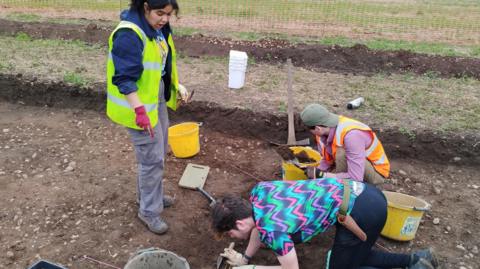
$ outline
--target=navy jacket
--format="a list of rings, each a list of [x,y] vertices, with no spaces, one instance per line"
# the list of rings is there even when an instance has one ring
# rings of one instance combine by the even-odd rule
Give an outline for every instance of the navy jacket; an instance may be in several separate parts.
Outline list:
[[[128,94],[137,90],[136,81],[139,80],[143,71],[142,54],[144,46],[140,37],[132,29],[121,29],[115,33],[113,39],[112,58],[115,68],[115,73],[112,79],[113,84],[117,86],[122,94]],[[130,9],[121,12],[120,19],[134,23],[140,27],[149,39],[157,38],[161,33],[150,26],[146,20],[144,15]],[[165,74],[162,78],[165,85],[165,99],[168,101],[170,97],[170,87],[171,81],[172,57],[171,48],[169,48],[165,69]],[[167,24],[160,30],[167,41],[171,32],[170,24]]]

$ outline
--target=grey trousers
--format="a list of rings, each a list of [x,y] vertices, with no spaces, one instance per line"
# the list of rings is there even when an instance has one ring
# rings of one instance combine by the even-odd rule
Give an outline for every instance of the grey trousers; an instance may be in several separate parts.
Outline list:
[[[140,207],[139,211],[143,216],[156,217],[160,215],[164,208],[163,201],[163,178],[165,163],[165,158],[168,148],[168,132],[169,122],[168,113],[165,101],[159,103],[158,112],[158,124],[153,128],[154,132],[154,138],[152,139],[147,131],[137,130],[128,128],[135,150],[138,166],[137,190],[140,200]]]
[[[366,158],[365,162],[364,179],[365,182],[375,185],[383,184],[385,182],[385,178],[377,172],[371,163]],[[348,172],[348,169],[346,156],[344,148],[338,146],[335,158],[335,173],[346,172]]]

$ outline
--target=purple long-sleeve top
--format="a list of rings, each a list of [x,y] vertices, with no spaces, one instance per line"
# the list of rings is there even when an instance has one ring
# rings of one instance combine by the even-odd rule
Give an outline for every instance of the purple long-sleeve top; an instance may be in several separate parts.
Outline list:
[[[344,146],[347,164],[347,172],[332,174],[332,176],[342,179],[346,178],[358,181],[363,181],[366,157],[366,149],[372,144],[372,139],[370,135],[367,131],[357,130],[351,130],[345,135],[344,142]],[[336,130],[336,128],[330,128],[329,136],[321,136],[321,141],[325,147],[326,150],[331,156],[332,152],[332,145]],[[318,168],[322,171],[329,171],[332,164],[330,164],[324,159],[322,159]],[[320,145],[318,150],[321,151]]]

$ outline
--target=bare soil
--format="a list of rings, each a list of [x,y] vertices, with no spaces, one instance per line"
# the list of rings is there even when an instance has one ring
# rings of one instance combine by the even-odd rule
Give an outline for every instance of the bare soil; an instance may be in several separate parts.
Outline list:
[[[181,53],[194,57],[217,56],[225,57],[231,49],[245,51],[258,61],[274,64],[284,63],[287,58],[291,58],[295,66],[302,67],[322,72],[335,72],[349,74],[365,74],[369,75],[381,72],[386,74],[395,73],[409,73],[422,74],[431,73],[443,77],[471,77],[480,79],[480,59],[472,58],[437,56],[418,54],[407,51],[379,51],[371,50],[363,45],[358,45],[348,48],[337,46],[332,46],[301,44],[293,44],[287,41],[272,39],[256,41],[241,41],[196,35],[194,36],[176,37],[176,45]],[[61,39],[72,40],[80,40],[91,43],[106,44],[112,29],[92,23],[85,25],[73,25],[50,23],[32,24],[0,19],[0,34],[7,35],[15,35],[21,31],[35,38]]]
[[[215,198],[230,192],[247,197],[249,189],[259,180],[279,179],[281,158],[268,141],[286,142],[287,126],[285,117],[237,109],[226,109],[212,103],[196,102],[170,115],[172,124],[185,121],[201,121],[201,153],[191,159],[178,159],[169,154],[165,179],[166,193],[177,196],[177,203],[171,208],[165,210],[164,216],[171,230],[164,236],[153,235],[136,219],[135,186],[136,171],[134,154],[126,130],[109,122],[104,115],[104,94],[100,89],[83,89],[56,83],[45,84],[16,77],[1,75],[0,80],[0,149],[0,206],[4,209],[0,216],[0,268],[25,268],[40,258],[48,259],[65,265],[69,268],[104,268],[81,258],[85,255],[121,267],[132,253],[139,249],[153,246],[167,249],[187,258],[192,268],[214,268],[216,257],[228,244],[229,239],[215,240],[210,227],[208,201],[198,193],[178,187],[178,182],[188,162],[206,165],[212,167],[205,187]],[[415,141],[393,130],[382,130],[379,134],[392,161],[392,178],[389,183],[394,190],[423,198],[432,205],[432,210],[425,215],[415,240],[403,244],[381,238],[380,245],[393,251],[408,251],[429,246],[435,247],[441,256],[442,268],[475,268],[479,262],[478,252],[480,211],[478,173],[479,155],[475,138],[458,136],[441,136],[431,133],[418,134]],[[333,229],[309,243],[297,247],[302,268],[323,268],[326,252],[332,239]],[[277,264],[274,256],[269,250],[261,250],[253,262],[259,264]],[[238,242],[237,249],[244,250],[245,244]],[[306,136],[300,128],[298,137]]]
[[[46,83],[20,75],[0,75],[0,206],[4,209],[0,216],[0,268],[25,268],[42,257],[63,264],[72,269],[104,268],[81,258],[85,255],[121,267],[135,250],[153,246],[167,249],[187,258],[192,268],[213,268],[217,255],[229,244],[230,239],[215,240],[210,228],[208,203],[204,197],[194,191],[179,188],[177,184],[188,162],[211,166],[205,189],[216,197],[231,192],[247,197],[249,189],[259,180],[279,179],[281,159],[269,142],[285,143],[287,136],[287,118],[283,116],[236,108],[226,108],[211,102],[195,102],[170,115],[172,124],[185,121],[204,122],[201,131],[201,153],[191,159],[178,159],[169,154],[165,179],[166,193],[177,196],[177,204],[163,212],[171,230],[164,236],[153,235],[136,219],[135,186],[136,174],[135,157],[126,131],[104,117],[105,92],[103,83],[85,89],[56,82]],[[478,134],[422,132],[405,134],[395,129],[376,129],[392,162],[392,177],[389,183],[393,190],[423,198],[433,206],[425,216],[414,241],[403,243],[382,239],[378,243],[393,251],[405,251],[432,246],[440,253],[443,268],[477,268],[479,263],[480,221],[479,177],[480,145]],[[375,52],[363,47],[346,48],[291,44],[277,40],[266,40],[259,42],[244,42],[197,36],[178,38],[177,45],[180,51],[190,56],[224,56],[230,48],[245,50],[260,61],[275,64],[294,56],[295,65],[322,71],[359,74],[381,72],[437,72],[446,77],[469,76],[480,78],[479,60],[421,55],[404,52]],[[26,24],[0,20],[0,34],[14,35],[21,31],[37,38],[64,38],[104,44],[111,29],[103,28],[96,25],[78,26],[55,24]],[[323,268],[326,251],[332,239],[333,230],[298,248],[302,268]],[[262,249],[253,262],[259,264],[276,264],[276,259],[270,251]],[[306,138],[309,134],[298,124],[298,114],[296,120],[297,139]],[[237,250],[244,250],[246,244],[238,243]]]

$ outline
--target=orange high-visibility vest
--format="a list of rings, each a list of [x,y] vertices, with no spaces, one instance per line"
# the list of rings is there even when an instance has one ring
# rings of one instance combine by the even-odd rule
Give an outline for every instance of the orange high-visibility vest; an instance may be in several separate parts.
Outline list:
[[[370,135],[372,139],[372,143],[366,150],[366,154],[367,158],[372,164],[375,170],[384,177],[386,178],[389,176],[390,168],[390,164],[383,147],[380,141],[370,127],[360,122],[343,116],[339,116],[339,122],[336,128],[335,135],[332,144],[332,156],[328,153],[325,146],[320,142],[320,137],[316,136],[317,143],[321,148],[322,158],[330,164],[333,164],[336,155],[337,147],[344,147],[344,140],[345,136],[349,131],[354,130],[358,130],[367,131]]]

